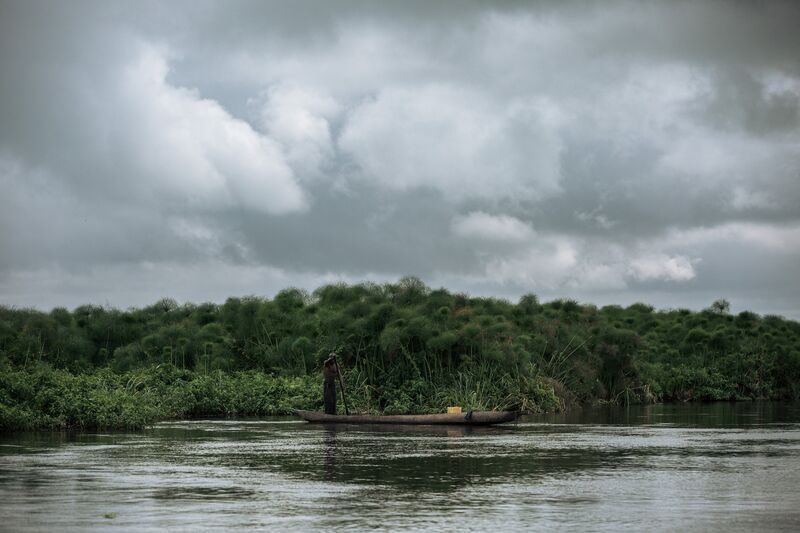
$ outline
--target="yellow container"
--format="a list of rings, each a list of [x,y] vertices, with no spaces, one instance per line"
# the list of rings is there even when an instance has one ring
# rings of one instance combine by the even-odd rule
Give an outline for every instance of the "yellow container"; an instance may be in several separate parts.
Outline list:
[[[458,414],[462,413],[462,408],[459,406],[451,406],[447,408],[447,413],[450,414]]]

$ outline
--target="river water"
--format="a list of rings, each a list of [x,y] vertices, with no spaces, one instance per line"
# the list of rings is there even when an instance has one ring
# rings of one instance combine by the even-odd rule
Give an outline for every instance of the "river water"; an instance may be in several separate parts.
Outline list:
[[[289,418],[167,422],[140,433],[19,434],[0,437],[0,531],[46,531],[263,530],[398,529],[463,531],[557,529],[598,530],[671,530],[729,531],[800,530],[800,404],[758,403],[718,403],[583,410],[566,415],[527,417],[509,427],[462,429],[458,428],[312,425]]]

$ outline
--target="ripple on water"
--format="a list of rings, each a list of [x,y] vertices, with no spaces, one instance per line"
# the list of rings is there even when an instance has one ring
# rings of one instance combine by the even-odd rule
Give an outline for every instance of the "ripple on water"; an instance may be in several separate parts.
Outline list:
[[[773,425],[762,411],[753,416],[737,411],[734,422],[718,419],[718,412],[670,415],[670,411],[651,408],[639,416],[634,409],[602,419],[627,419],[626,423],[603,424],[584,417],[581,423],[527,419],[507,429],[316,426],[289,419],[184,421],[164,423],[138,434],[85,434],[55,439],[36,435],[0,441],[0,512],[4,527],[16,531],[118,531],[238,529],[314,530],[335,528],[453,530],[573,528],[583,530],[653,529],[750,530],[762,528],[794,530],[800,528],[800,507],[795,490],[800,480],[800,423],[782,418]]]

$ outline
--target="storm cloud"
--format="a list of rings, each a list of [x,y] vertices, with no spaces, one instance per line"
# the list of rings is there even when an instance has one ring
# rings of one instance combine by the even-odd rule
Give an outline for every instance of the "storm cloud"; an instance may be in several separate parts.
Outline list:
[[[312,289],[327,282],[386,281],[411,273],[436,286],[511,299],[531,291],[543,298],[569,297],[600,304],[645,301],[659,307],[705,307],[718,298],[729,298],[733,308],[800,317],[800,10],[797,2],[610,2],[606,3],[426,2],[185,2],[124,4],[2,1],[0,11],[0,304],[43,307],[91,302],[127,307],[169,296],[184,301],[220,300],[241,293],[271,295],[288,285]]]

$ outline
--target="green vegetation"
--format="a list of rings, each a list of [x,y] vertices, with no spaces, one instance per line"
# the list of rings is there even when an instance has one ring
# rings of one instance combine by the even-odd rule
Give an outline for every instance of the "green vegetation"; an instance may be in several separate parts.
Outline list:
[[[157,420],[209,416],[240,416],[290,414],[293,408],[317,408],[320,404],[317,381],[311,377],[277,377],[254,371],[226,373],[221,371],[201,374],[179,369],[170,364],[118,373],[105,368],[91,373],[73,374],[67,371],[39,365],[29,370],[5,370],[0,376],[0,429],[141,428]]]
[[[183,417],[286,414],[293,408],[319,408],[321,404],[320,362],[330,352],[336,350],[346,371],[349,401],[355,410],[378,413],[441,412],[448,404],[477,409],[508,408],[551,411],[575,403],[625,403],[679,400],[720,400],[800,397],[800,323],[773,316],[761,317],[748,311],[731,316],[727,302],[721,299],[702,312],[678,310],[656,311],[649,305],[595,307],[564,299],[542,304],[533,295],[523,296],[517,304],[493,298],[476,298],[428,288],[416,278],[404,278],[394,284],[327,285],[311,293],[287,288],[271,300],[256,297],[230,298],[223,304],[178,305],[169,299],[141,309],[120,310],[87,305],[71,312],[61,307],[48,312],[0,307],[0,429],[91,427],[138,428],[159,419]]]

